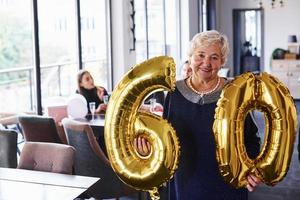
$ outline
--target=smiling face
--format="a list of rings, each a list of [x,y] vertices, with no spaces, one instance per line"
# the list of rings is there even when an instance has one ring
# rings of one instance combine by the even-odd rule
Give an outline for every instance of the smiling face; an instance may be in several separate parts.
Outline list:
[[[86,89],[93,89],[95,87],[93,78],[92,77],[89,72],[86,72],[82,77],[80,82],[80,86]]]
[[[224,62],[222,59],[221,51],[220,46],[218,43],[211,43],[213,44],[198,46],[200,47],[196,48],[190,58],[190,68],[191,66],[193,72],[193,76],[199,80],[208,81],[215,79],[218,75],[218,72]]]

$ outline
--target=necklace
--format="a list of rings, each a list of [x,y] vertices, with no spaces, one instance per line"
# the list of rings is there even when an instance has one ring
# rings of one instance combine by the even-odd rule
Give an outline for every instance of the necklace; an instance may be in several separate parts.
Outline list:
[[[205,95],[212,93],[218,88],[220,84],[220,80],[221,80],[219,76],[218,79],[216,86],[212,89],[208,91],[205,91],[201,92],[197,90],[192,86],[191,77],[190,77],[188,81],[187,79],[187,84],[193,92],[194,92],[202,97]]]

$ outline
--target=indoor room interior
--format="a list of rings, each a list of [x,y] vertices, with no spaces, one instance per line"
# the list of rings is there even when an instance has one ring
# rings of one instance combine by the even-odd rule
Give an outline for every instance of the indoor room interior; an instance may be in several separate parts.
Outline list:
[[[276,77],[288,88],[296,107],[298,118],[300,109],[300,0],[84,0],[0,0],[0,177],[0,199],[13,199],[20,198],[41,199],[99,199],[143,200],[151,199],[147,192],[134,190],[120,181],[110,166],[107,154],[105,132],[109,123],[105,114],[110,98],[116,90],[121,90],[118,85],[124,76],[135,76],[130,69],[145,61],[158,56],[171,56],[175,64],[176,80],[183,80],[182,65],[190,59],[188,53],[190,42],[195,34],[210,30],[216,30],[227,36],[230,50],[227,61],[219,72],[219,76],[231,80],[247,71],[257,75],[266,72]],[[249,192],[249,200],[293,200],[300,199],[300,163],[298,149],[299,128],[297,128],[291,159],[286,176],[276,186],[259,185],[253,192]],[[103,92],[101,102],[92,104],[81,95],[79,75],[84,70],[88,71],[99,96],[99,91]],[[164,106],[165,90],[162,102],[154,96],[145,96],[139,109],[155,114],[162,118]],[[262,111],[253,118],[258,128],[258,134],[261,139],[261,151],[265,138],[267,120]],[[171,199],[168,183],[164,183],[160,192],[161,199]],[[7,168],[30,169],[33,173],[11,172]],[[30,164],[22,157],[28,150],[32,160],[38,159]],[[34,142],[58,144],[63,146],[34,146]],[[36,194],[28,193],[28,189],[40,184],[47,189],[35,188]],[[39,169],[39,159],[47,167]],[[46,151],[47,156],[41,152],[33,153],[37,149]],[[35,171],[51,172],[44,176]],[[39,182],[41,177],[47,177],[48,181]],[[37,135],[44,131],[50,135],[46,136]],[[57,173],[65,175],[54,177],[50,175]],[[55,162],[61,162],[57,168],[53,167]],[[18,193],[13,187],[21,188]],[[77,145],[77,141],[85,141]],[[160,109],[155,110],[158,104]]]

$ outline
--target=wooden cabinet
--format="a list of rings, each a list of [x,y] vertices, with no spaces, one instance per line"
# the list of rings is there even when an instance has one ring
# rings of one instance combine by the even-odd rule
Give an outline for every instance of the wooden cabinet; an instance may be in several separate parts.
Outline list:
[[[290,91],[292,96],[296,99],[300,99],[300,60],[272,60],[272,63],[271,74],[275,76],[284,83],[286,84]]]

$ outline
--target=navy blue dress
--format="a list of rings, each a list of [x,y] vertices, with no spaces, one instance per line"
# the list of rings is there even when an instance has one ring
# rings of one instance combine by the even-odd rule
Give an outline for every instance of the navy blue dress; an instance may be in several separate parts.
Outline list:
[[[202,98],[187,87],[183,80],[177,83],[175,91],[168,94],[165,101],[164,116],[172,125],[175,129],[180,142],[181,149],[181,153],[179,166],[174,176],[170,183],[170,199],[175,200],[246,200],[248,195],[247,189],[236,189],[225,182],[219,173],[218,164],[216,158],[216,145],[212,129],[217,99],[220,97],[221,89],[217,91],[210,97],[206,98]],[[249,157],[255,157],[259,152],[259,139],[256,135],[257,129],[250,117],[247,117],[245,124],[245,143]]]

